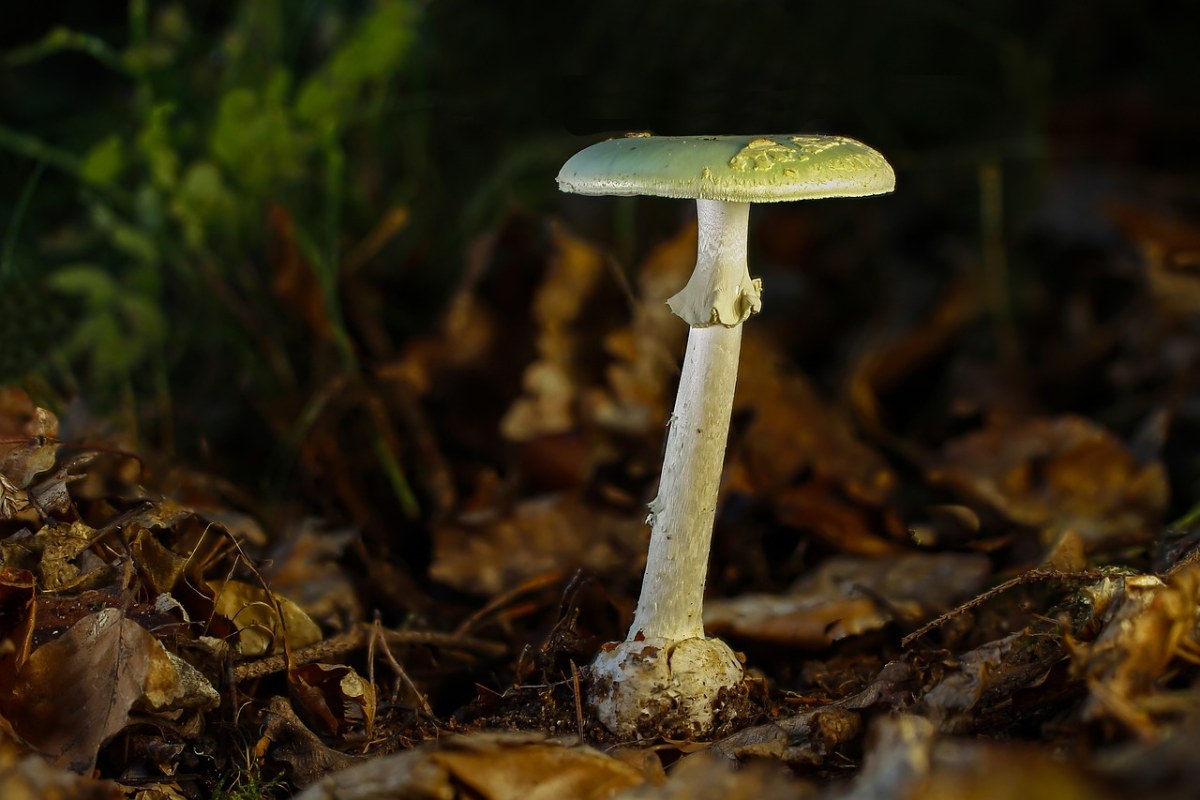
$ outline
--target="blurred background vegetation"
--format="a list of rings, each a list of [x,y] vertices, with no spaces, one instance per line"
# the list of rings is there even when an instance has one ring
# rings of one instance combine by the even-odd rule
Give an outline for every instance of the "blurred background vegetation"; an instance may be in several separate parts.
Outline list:
[[[920,290],[968,264],[1004,266],[994,320],[1011,331],[984,346],[1030,350],[1038,306],[1053,302],[1054,279],[1043,274],[1064,248],[1130,248],[1092,205],[1102,193],[1193,220],[1200,202],[1196,4],[1067,0],[1045,3],[932,0],[880,3],[791,2],[483,2],[479,0],[304,0],[68,2],[28,3],[0,29],[0,382],[19,382],[52,408],[81,397],[95,415],[160,452],[180,454],[262,490],[285,485],[296,448],[336,394],[371,397],[372,376],[439,320],[475,245],[517,219],[558,215],[612,249],[622,267],[682,224],[692,209],[657,200],[582,201],[557,194],[553,177],[565,157],[602,136],[633,129],[665,134],[818,131],[859,137],[887,154],[900,173],[897,195],[867,212],[842,202],[756,212],[757,231],[806,215],[806,230],[854,238],[854,215],[872,213],[880,226],[875,263]],[[362,440],[382,466],[398,508],[414,515],[419,503],[387,417],[367,414]],[[876,315],[886,293],[870,288],[860,306],[822,306],[817,314]],[[767,272],[798,249],[760,238],[757,271]],[[821,342],[799,345],[798,360],[819,375]],[[812,284],[777,296],[812,304]]]

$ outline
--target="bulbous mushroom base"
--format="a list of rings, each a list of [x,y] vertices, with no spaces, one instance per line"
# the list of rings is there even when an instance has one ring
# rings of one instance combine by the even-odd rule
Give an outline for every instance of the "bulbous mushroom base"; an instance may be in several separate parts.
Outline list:
[[[591,668],[592,681],[589,700],[599,719],[612,733],[625,738],[650,738],[697,739],[709,737],[718,725],[728,720],[742,704],[734,701],[746,695],[743,666],[731,648],[719,639],[693,638],[676,641],[660,638],[651,638],[640,641],[628,641],[609,646],[600,652]]]

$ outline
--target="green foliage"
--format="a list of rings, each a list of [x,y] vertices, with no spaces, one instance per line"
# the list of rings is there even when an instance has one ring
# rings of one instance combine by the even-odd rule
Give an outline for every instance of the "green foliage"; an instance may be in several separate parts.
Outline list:
[[[83,181],[97,187],[107,189],[114,187],[120,178],[125,166],[126,158],[123,141],[119,135],[111,134],[98,141],[84,156],[80,169],[80,176]]]
[[[304,81],[298,93],[295,109],[297,117],[315,126],[331,126],[336,130],[343,128],[355,115],[355,110],[364,97],[370,94],[379,95],[386,86],[387,81],[401,68],[412,44],[417,17],[416,8],[405,1],[380,4],[375,12],[357,23],[354,30],[319,70]]]
[[[264,778],[259,760],[251,752],[247,751],[245,765],[223,778],[212,794],[212,800],[271,800],[282,795],[285,789],[282,779],[278,777]]]
[[[289,101],[291,95],[289,75],[277,70],[264,86],[233,88],[221,98],[218,112],[211,136],[211,154],[250,196],[262,197],[272,190],[300,178],[307,166],[307,159],[312,149],[311,132],[304,129],[293,113]]]
[[[130,385],[158,389],[180,383],[171,371],[195,372],[197,354],[215,353],[214,339],[221,341],[223,375],[237,385],[256,385],[267,394],[283,389],[265,376],[291,375],[291,368],[262,369],[263,347],[286,359],[286,343],[309,335],[284,318],[271,294],[271,265],[264,263],[268,243],[267,208],[273,203],[287,208],[298,241],[309,246],[333,331],[326,345],[346,364],[353,359],[341,321],[337,256],[344,231],[341,202],[348,139],[379,113],[386,95],[399,89],[423,8],[412,0],[378,0],[359,12],[337,3],[306,8],[278,0],[255,0],[241,4],[223,28],[201,30],[191,17],[193,7],[179,2],[155,4],[134,0],[129,4],[129,35],[123,44],[61,26],[35,42],[0,56],[9,70],[36,70],[65,52],[82,53],[129,84],[128,102],[101,112],[89,143],[74,150],[21,130],[0,127],[0,149],[49,167],[75,183],[78,213],[51,248],[17,250],[15,235],[7,238],[0,281],[19,273],[35,290],[51,292],[80,314],[57,338],[59,346],[42,371],[69,364],[94,400],[122,398]],[[353,222],[362,235],[374,221],[368,218]],[[17,268],[36,259],[38,270]]]
[[[227,185],[223,173],[217,165],[209,161],[197,160],[188,167],[171,199],[170,212],[179,223],[184,241],[191,250],[203,250],[206,242],[224,232],[232,232],[238,225],[238,198]]]
[[[165,336],[167,325],[161,310],[149,294],[120,283],[105,270],[95,265],[78,264],[60,267],[46,281],[48,288],[79,300],[82,311],[69,337],[63,344],[62,356],[73,359],[81,357],[91,364],[94,376],[101,384],[110,384],[125,379],[154,352]]]

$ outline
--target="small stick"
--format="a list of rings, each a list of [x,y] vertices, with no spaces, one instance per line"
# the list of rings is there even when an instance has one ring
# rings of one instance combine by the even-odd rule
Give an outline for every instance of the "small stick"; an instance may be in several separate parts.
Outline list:
[[[1039,568],[1030,570],[989,589],[951,610],[944,613],[901,639],[901,646],[907,648],[914,641],[949,621],[986,602],[990,599],[1017,586],[1039,581],[1055,579],[1094,580],[1110,574],[1098,569],[1075,571],[1066,571]]]
[[[291,667],[300,666],[311,663],[322,662],[359,648],[367,641],[363,631],[357,628],[342,634],[331,637],[308,647],[291,652]],[[233,668],[233,683],[239,683],[283,671],[289,668],[287,653],[279,653],[255,661],[239,664]]]
[[[430,718],[434,718],[434,713],[424,693],[421,692],[392,653],[383,637],[384,630],[377,620],[372,627],[372,643],[377,638],[381,641],[382,647],[381,649],[385,659],[399,678],[403,682],[419,701],[422,709]]]
[[[497,657],[506,652],[507,648],[498,642],[431,631],[400,631],[381,629],[381,635],[384,642],[391,646],[426,645],[474,653],[487,657]],[[366,644],[370,626],[363,624],[351,630],[305,648],[291,652],[291,664],[295,666],[318,662],[341,655],[359,648]],[[289,667],[285,654],[276,654],[254,661],[236,665],[233,670],[233,682],[238,683],[283,671]]]
[[[498,595],[468,617],[454,630],[455,635],[463,635],[470,631],[486,617],[524,594],[539,590],[555,584],[563,579],[564,575],[562,571],[552,571],[532,578]]]
[[[584,743],[584,730],[580,676],[580,672],[578,667],[573,660],[570,663],[572,676],[578,735],[578,742],[581,747]]]

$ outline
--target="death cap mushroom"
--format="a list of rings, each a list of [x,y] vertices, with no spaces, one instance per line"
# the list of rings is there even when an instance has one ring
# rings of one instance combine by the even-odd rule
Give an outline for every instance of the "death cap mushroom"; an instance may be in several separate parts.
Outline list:
[[[651,533],[641,593],[626,640],[601,648],[590,668],[589,700],[599,720],[618,736],[658,735],[688,739],[711,734],[724,714],[737,714],[736,698],[748,691],[741,661],[727,644],[704,633],[702,609],[714,518],[737,377],[743,323],[760,308],[761,281],[750,277],[747,261],[748,220],[751,203],[881,194],[894,189],[894,172],[878,152],[845,137],[795,134],[780,136],[664,137],[637,136],[594,144],[569,159],[558,176],[560,190],[595,195],[652,195],[695,200],[697,208],[697,263],[688,284],[666,301],[673,312],[691,327],[665,447],[657,497],[649,504]]]
[[[633,136],[597,143],[577,153],[564,164],[557,178],[560,190],[588,195],[641,195],[736,202],[775,202],[838,197],[861,197],[894,191],[896,174],[881,153],[852,138],[813,134],[790,134],[765,136]]]

